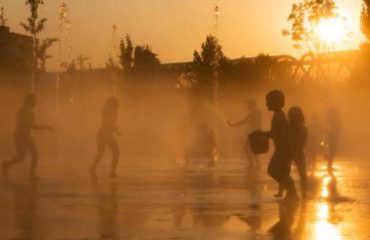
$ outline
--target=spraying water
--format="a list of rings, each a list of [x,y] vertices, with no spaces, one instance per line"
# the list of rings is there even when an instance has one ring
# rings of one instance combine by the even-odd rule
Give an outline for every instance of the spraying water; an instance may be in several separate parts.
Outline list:
[[[68,61],[68,59],[63,59],[68,57],[71,49],[70,45],[69,32],[71,24],[69,13],[69,8],[66,2],[67,1],[62,1],[60,5],[59,6],[59,38],[57,66],[56,92],[55,97],[55,112],[58,116],[59,112],[60,82],[62,77],[61,69],[63,62],[64,61]]]

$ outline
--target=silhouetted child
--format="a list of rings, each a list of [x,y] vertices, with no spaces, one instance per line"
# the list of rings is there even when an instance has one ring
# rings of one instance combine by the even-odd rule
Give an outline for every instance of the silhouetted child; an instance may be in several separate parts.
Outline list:
[[[215,167],[215,165],[217,157],[217,150],[216,137],[214,129],[209,125],[205,123],[204,123],[200,125],[200,129],[199,129],[201,136],[201,143],[203,147],[203,152],[207,159],[207,166],[211,168]]]
[[[104,155],[105,149],[108,145],[112,153],[112,164],[110,176],[112,178],[116,178],[117,176],[116,170],[118,165],[119,155],[119,149],[118,144],[115,138],[114,134],[120,135],[119,129],[116,125],[118,114],[118,110],[119,104],[118,99],[114,97],[111,97],[107,99],[102,111],[102,121],[101,126],[98,132],[97,139],[97,154],[93,161],[92,165],[89,170],[90,175],[93,181],[96,181],[97,179],[96,169]]]
[[[337,153],[337,149],[338,139],[341,128],[341,122],[336,108],[332,106],[328,109],[327,116],[327,120],[326,137],[327,151],[326,156],[328,163],[328,169],[329,175],[332,171],[333,165],[333,162],[335,158]]]
[[[300,177],[301,184],[302,198],[306,199],[307,189],[307,176],[305,159],[304,148],[306,144],[307,140],[307,129],[305,125],[305,120],[304,115],[300,107],[291,107],[288,113],[288,116],[290,128],[290,138],[292,150],[292,156],[295,163]],[[276,197],[282,197],[283,193],[283,187],[279,185],[279,193],[274,196]]]
[[[282,110],[285,104],[285,98],[283,93],[279,90],[275,90],[268,93],[266,97],[267,105],[268,109],[273,112],[273,116],[271,124],[271,131],[267,133],[269,137],[274,141],[275,149],[272,157],[268,167],[268,174],[280,184],[287,192],[286,199],[291,202],[296,202],[298,199],[295,187],[294,182],[290,175],[290,168],[292,157],[291,145],[289,139],[289,125],[285,115],[284,111]]]
[[[23,161],[27,150],[31,153],[31,163],[30,180],[38,180],[36,173],[35,173],[38,161],[38,152],[33,138],[31,134],[31,130],[47,130],[52,131],[52,127],[45,125],[38,125],[35,120],[33,110],[36,105],[37,101],[35,94],[27,94],[24,99],[23,105],[18,112],[16,120],[16,128],[14,136],[16,151],[16,156],[9,161],[3,162],[2,167],[3,176],[7,177],[11,166]]]
[[[248,124],[249,126],[249,132],[252,132],[261,129],[261,125],[262,117],[261,111],[257,108],[257,104],[255,99],[252,99],[248,101],[248,103],[249,114],[247,114],[245,118],[244,118],[238,122],[234,123],[232,123],[228,121],[228,125],[234,127],[240,126],[244,124]],[[259,162],[258,155],[252,153],[248,137],[246,137],[246,142],[244,148],[247,157],[249,161],[249,165],[248,168],[252,167],[253,168],[259,168]]]
[[[323,129],[319,121],[318,117],[316,113],[313,113],[309,122],[308,123],[308,127],[310,131],[307,141],[306,154],[307,152],[307,163],[309,167],[310,165],[310,169],[315,170],[317,157],[318,156],[320,152],[323,133]]]

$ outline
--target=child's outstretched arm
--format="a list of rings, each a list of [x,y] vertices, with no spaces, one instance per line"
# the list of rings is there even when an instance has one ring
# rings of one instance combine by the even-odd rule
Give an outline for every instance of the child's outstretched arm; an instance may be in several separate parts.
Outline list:
[[[273,139],[277,138],[283,134],[285,133],[281,130],[283,129],[279,127],[273,126],[270,131],[267,131],[265,132],[268,137],[269,138]]]
[[[47,125],[41,125],[37,124],[33,116],[32,117],[32,129],[35,130],[49,130],[51,133],[53,130],[53,128],[51,126]]]
[[[51,133],[53,130],[53,128],[51,126],[47,125],[35,125],[31,128],[34,130],[49,130]]]
[[[235,127],[240,126],[249,122],[249,120],[247,116],[246,118],[244,118],[241,120],[235,123],[231,123],[230,121],[227,121],[227,124],[232,127]]]
[[[271,130],[270,131],[266,131],[264,132],[268,138],[272,138],[273,136],[273,134]]]

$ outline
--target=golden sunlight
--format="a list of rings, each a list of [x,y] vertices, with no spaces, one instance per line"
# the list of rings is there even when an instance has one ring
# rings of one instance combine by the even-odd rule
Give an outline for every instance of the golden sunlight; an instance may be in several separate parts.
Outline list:
[[[332,179],[332,177],[330,176],[323,176],[323,182],[321,191],[320,196],[323,198],[328,198],[330,193],[329,192],[329,184],[331,183]]]
[[[322,19],[319,23],[318,26],[318,32],[319,40],[325,45],[329,47],[333,47],[340,44],[345,42],[349,32],[347,26],[346,22],[344,18],[337,17],[335,18]]]
[[[330,217],[330,208],[328,204],[329,203],[323,202],[318,205],[317,212],[317,220],[314,226],[315,226],[315,235],[314,239],[321,240],[341,240],[341,234],[337,226],[336,226],[329,221]]]

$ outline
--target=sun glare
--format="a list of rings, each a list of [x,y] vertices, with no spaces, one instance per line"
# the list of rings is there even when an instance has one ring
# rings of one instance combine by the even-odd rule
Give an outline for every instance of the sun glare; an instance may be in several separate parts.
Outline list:
[[[319,22],[318,27],[318,32],[320,41],[324,43],[326,45],[332,46],[333,45],[338,45],[344,43],[348,34],[348,31],[346,27],[346,23],[344,19],[338,17],[338,18],[323,19]]]

